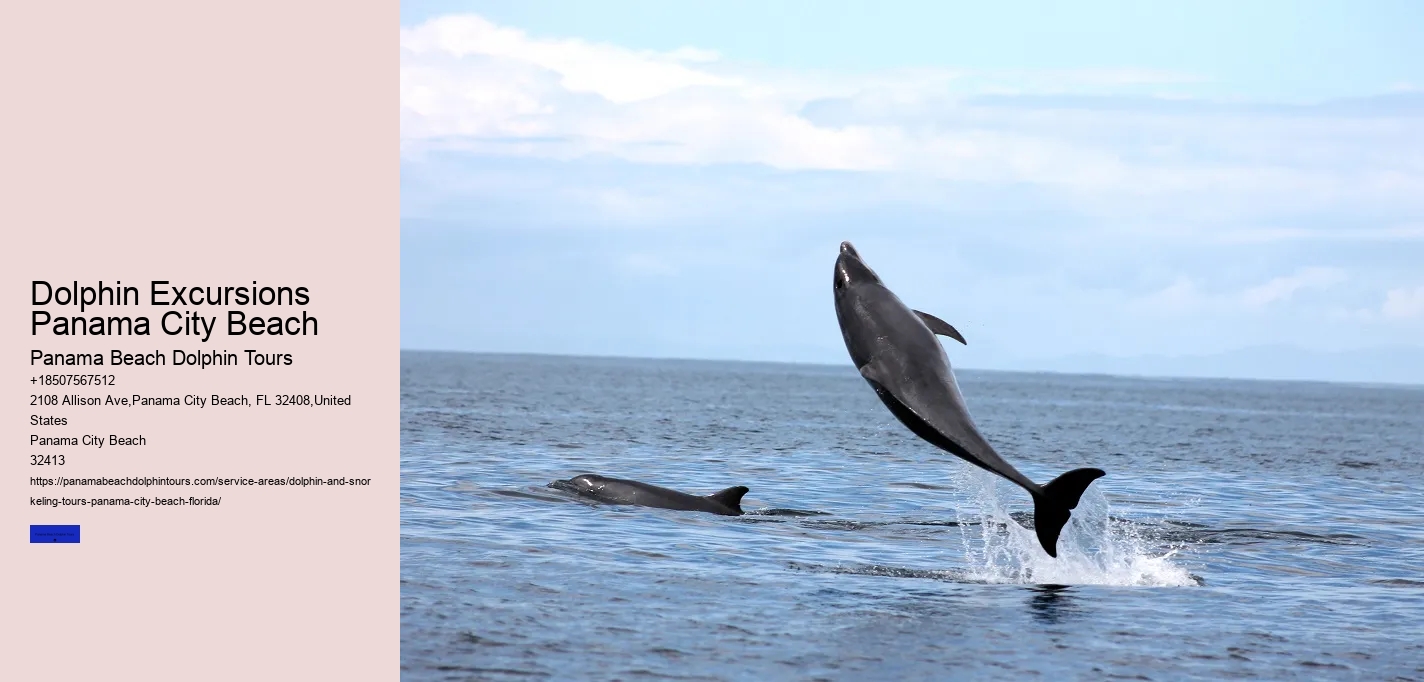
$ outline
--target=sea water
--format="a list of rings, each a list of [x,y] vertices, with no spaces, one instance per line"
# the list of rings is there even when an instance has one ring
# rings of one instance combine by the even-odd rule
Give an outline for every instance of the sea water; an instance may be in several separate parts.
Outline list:
[[[840,366],[404,352],[401,365],[401,653],[403,678],[412,680],[519,679],[959,679],[1086,678],[1419,679],[1424,671],[1424,388],[957,371],[962,391],[980,429],[1008,461],[1039,483],[1078,466],[1107,470],[1086,492],[1050,559],[1033,537],[1031,500],[1023,490],[920,441],[892,417],[850,365]],[[598,504],[546,488],[547,483],[582,473],[631,478],[702,495],[733,485],[750,486],[741,517]]]

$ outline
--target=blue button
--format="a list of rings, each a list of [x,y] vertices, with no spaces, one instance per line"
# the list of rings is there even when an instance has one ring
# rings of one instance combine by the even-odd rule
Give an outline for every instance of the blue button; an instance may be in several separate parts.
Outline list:
[[[80,525],[30,525],[30,543],[80,543]]]

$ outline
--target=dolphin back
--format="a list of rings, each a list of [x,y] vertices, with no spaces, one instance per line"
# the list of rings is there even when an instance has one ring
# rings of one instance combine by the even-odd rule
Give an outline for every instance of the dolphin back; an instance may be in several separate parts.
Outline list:
[[[859,370],[892,413],[915,434],[932,444],[1032,491],[1036,486],[1002,458],[978,430],[968,410],[942,345],[921,314],[914,311],[880,283],[858,287],[854,314],[842,318],[843,332],[852,351],[853,361],[858,354],[864,358]]]
[[[725,515],[741,515],[740,500],[749,489],[743,486],[735,486],[704,497],[634,480],[605,477],[593,474],[583,474],[570,479],[551,482],[549,487],[567,491],[605,503],[642,506],[688,511],[699,511]]]

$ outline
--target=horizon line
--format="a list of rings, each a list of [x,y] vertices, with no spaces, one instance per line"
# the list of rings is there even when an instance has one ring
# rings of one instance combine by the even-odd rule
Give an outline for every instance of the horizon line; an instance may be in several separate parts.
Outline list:
[[[1424,390],[1424,383],[1405,382],[1350,381],[1298,378],[1270,378],[1227,376],[1198,376],[1139,374],[1125,374],[1102,372],[1078,372],[1042,369],[1009,369],[962,366],[955,369],[977,372],[1027,374],[1047,374],[1067,376],[1152,380],[1161,379],[1188,381],[1222,381],[1311,383],[1373,388]],[[583,353],[560,353],[525,351],[490,351],[400,347],[400,353],[410,352],[504,356],[520,356],[614,360],[655,360],[685,362],[728,363],[771,365],[796,365],[834,368],[847,366],[823,362],[798,360],[755,360],[739,358],[721,358],[666,356],[648,356]]]

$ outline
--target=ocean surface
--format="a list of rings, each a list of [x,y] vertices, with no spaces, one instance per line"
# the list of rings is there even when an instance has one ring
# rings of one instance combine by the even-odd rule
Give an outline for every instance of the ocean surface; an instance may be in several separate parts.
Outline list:
[[[975,422],[1008,461],[1039,483],[1083,465],[1104,468],[1063,532],[1056,561],[1041,551],[1029,529],[1032,507],[1027,493],[919,440],[894,419],[848,362],[840,366],[402,352],[401,661],[407,680],[1206,679],[1424,679],[1424,387],[956,371]],[[740,517],[596,504],[545,486],[581,473],[630,478],[703,495],[734,485],[750,486]]]

